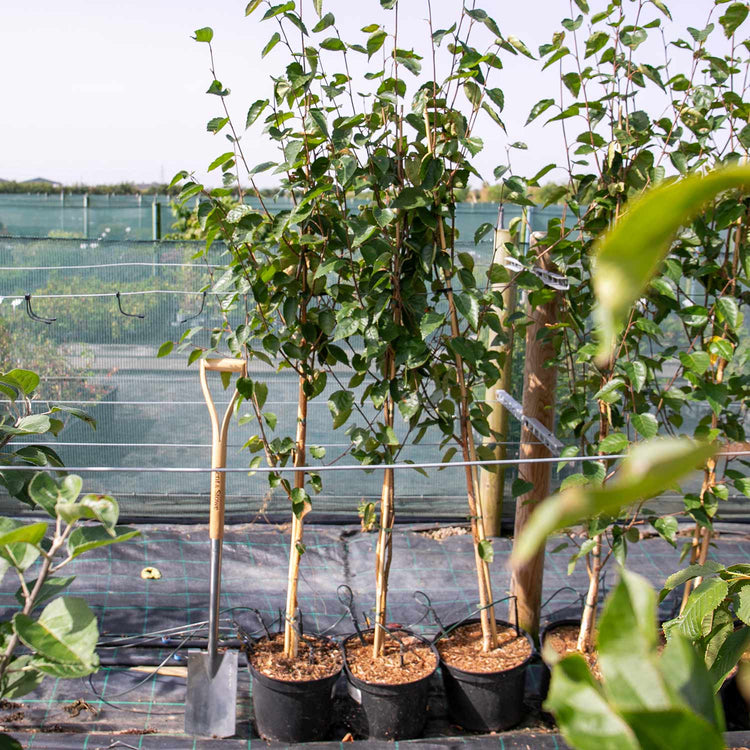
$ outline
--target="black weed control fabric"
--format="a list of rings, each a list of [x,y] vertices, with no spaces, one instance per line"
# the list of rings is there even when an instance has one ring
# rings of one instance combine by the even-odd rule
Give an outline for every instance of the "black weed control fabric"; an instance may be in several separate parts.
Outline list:
[[[92,749],[97,748],[238,748],[266,746],[256,736],[252,723],[250,675],[241,656],[236,739],[219,742],[195,741],[182,735],[187,648],[205,646],[208,599],[208,535],[206,526],[141,526],[141,535],[126,544],[104,547],[74,561],[65,573],[77,575],[69,593],[84,597],[99,617],[102,668],[88,680],[48,680],[18,703],[0,703],[0,724],[30,748]],[[466,528],[399,527],[394,531],[388,620],[432,636],[439,631],[433,617],[413,595],[418,590],[428,595],[441,622],[448,624],[469,616],[476,607],[476,585],[471,538]],[[345,636],[354,630],[340,585],[351,587],[355,612],[360,622],[370,614],[374,599],[373,559],[376,536],[353,527],[309,526],[305,533],[306,551],[302,559],[299,601],[305,631]],[[229,647],[240,645],[236,635],[257,636],[264,632],[260,621],[276,631],[285,596],[289,534],[285,527],[247,524],[228,527],[225,537],[222,596],[222,631]],[[448,722],[439,679],[432,685],[426,739],[407,743],[426,747],[564,748],[551,726],[540,720],[536,690],[538,671],[532,671],[528,686],[529,718],[513,732],[491,737],[466,737]],[[576,613],[588,579],[582,567],[567,575],[568,553],[547,555],[544,599],[556,594],[543,611],[553,619]],[[666,575],[680,567],[678,550],[656,537],[629,546],[628,567],[660,586]],[[330,742],[307,747],[336,747],[347,732],[361,738],[357,708],[340,682]],[[725,525],[713,553],[723,561],[750,562],[750,536],[745,526]],[[505,598],[510,582],[510,539],[497,539],[492,567],[495,597]],[[3,620],[15,610],[15,584],[9,574],[3,581],[0,598]],[[507,618],[507,602],[497,606],[497,617]],[[606,581],[608,587],[614,583],[614,566]],[[668,615],[672,604],[667,600],[663,614]],[[153,672],[160,663],[165,668],[158,675]],[[367,743],[372,749],[387,743]]]

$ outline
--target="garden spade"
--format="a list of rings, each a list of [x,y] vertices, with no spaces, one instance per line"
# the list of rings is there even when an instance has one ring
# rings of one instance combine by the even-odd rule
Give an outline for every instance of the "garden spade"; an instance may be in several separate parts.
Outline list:
[[[213,471],[211,475],[209,532],[211,546],[208,652],[190,651],[188,655],[188,673],[185,715],[185,730],[187,734],[215,737],[228,737],[235,734],[238,661],[238,651],[218,652],[218,633],[222,551],[224,531],[225,473]],[[210,415],[212,430],[212,469],[225,468],[228,429],[234,405],[238,395],[236,388],[220,425],[208,385],[206,372],[210,370],[225,373],[238,373],[241,377],[246,374],[245,360],[224,358],[200,360],[200,382]]]

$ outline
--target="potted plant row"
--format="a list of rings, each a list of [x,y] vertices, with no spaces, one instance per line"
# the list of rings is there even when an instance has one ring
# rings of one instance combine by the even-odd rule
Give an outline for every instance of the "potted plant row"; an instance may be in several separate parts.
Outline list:
[[[238,389],[256,430],[245,445],[256,455],[249,466],[302,466],[325,455],[322,448],[307,445],[307,403],[326,391],[335,429],[346,428],[353,458],[368,466],[396,463],[405,446],[419,442],[428,430],[440,433],[446,461],[457,451],[468,462],[492,452],[474,444],[474,431],[489,434],[481,389],[498,378],[499,356],[484,343],[479,331],[496,325],[500,294],[490,290],[505,270],[494,266],[485,275],[474,268],[472,256],[459,250],[454,211],[457,195],[476,171],[471,162],[483,144],[472,132],[481,114],[498,124],[503,92],[488,85],[490,73],[501,66],[499,53],[518,54],[485,12],[462,9],[453,28],[427,28],[433,53],[445,54],[455,72],[438,82],[435,69],[423,77],[421,56],[401,46],[397,0],[386,0],[387,23],[367,25],[362,43],[342,41],[333,15],[320,9],[311,30],[301,4],[268,7],[263,19],[278,25],[266,48],[285,47],[289,62],[273,83],[272,97],[251,104],[246,125],[261,120],[281,159],[252,167],[246,162],[239,133],[228,114],[225,89],[212,67],[209,94],[217,96],[223,114],[208,123],[209,132],[225,131],[233,146],[208,167],[221,170],[224,187],[210,189],[183,171],[175,179],[182,202],[200,196],[199,216],[208,244],[221,238],[228,252],[224,275],[213,279],[225,325],[213,332],[210,346],[200,345],[200,330],[188,329],[176,349],[190,351],[190,362],[224,346],[253,365],[261,363],[297,374],[299,408],[293,437],[273,437],[277,418],[263,410],[270,384],[254,376],[239,380]],[[354,696],[361,701],[370,737],[393,739],[419,736],[425,723],[428,684],[441,659],[455,720],[472,729],[499,729],[519,721],[525,671],[533,648],[528,636],[495,617],[489,569],[493,551],[481,518],[476,468],[466,467],[466,487],[477,568],[479,601],[477,621],[461,623],[434,646],[412,633],[388,628],[387,598],[395,512],[395,471],[384,469],[375,557],[376,597],[372,629],[344,640],[342,657],[328,641],[300,632],[297,603],[299,568],[304,551],[304,520],[311,508],[310,492],[321,490],[321,476],[297,471],[291,484],[281,472],[268,474],[272,489],[286,492],[292,507],[289,572],[283,636],[258,638],[249,651],[257,729],[265,738],[289,742],[324,738],[330,719],[331,690],[343,665]],[[292,197],[292,209],[271,213],[255,183],[255,174],[272,168],[284,177],[283,187]],[[349,95],[356,85],[346,70],[349,55],[363,55],[380,70],[355,83],[372,94],[359,102]],[[490,51],[480,54],[469,35],[489,37]],[[213,32],[207,27],[196,31],[195,40],[211,45]],[[248,182],[259,208],[246,204],[242,183]],[[348,383],[341,382],[341,364],[353,373]],[[228,196],[238,193],[241,201],[233,205]],[[513,685],[512,710],[505,704]],[[251,1],[248,14],[261,5]]]

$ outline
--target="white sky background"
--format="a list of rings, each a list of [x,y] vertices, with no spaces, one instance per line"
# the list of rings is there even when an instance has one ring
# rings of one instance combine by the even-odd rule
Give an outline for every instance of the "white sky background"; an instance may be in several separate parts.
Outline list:
[[[269,75],[279,73],[289,60],[280,44],[262,61],[259,53],[276,27],[274,20],[261,23],[262,9],[245,19],[245,0],[180,0],[131,0],[122,3],[105,0],[5,0],[0,16],[3,32],[0,48],[0,179],[27,179],[39,176],[64,182],[98,183],[168,181],[181,168],[203,175],[211,159],[230,148],[223,135],[206,133],[206,121],[222,114],[218,98],[204,94],[211,81],[207,46],[191,40],[194,29],[212,26],[218,78],[232,92],[227,101],[237,126],[242,129],[249,104],[272,93]],[[564,160],[559,124],[541,125],[553,112],[524,128],[530,108],[541,98],[560,96],[557,64],[541,74],[539,62],[502,53],[505,69],[493,73],[492,84],[504,89],[507,136],[489,120],[477,133],[485,139],[485,149],[478,158],[479,170],[493,183],[492,168],[506,161],[505,148],[518,139],[529,144],[529,151],[512,151],[514,173],[530,175],[547,163]],[[569,0],[480,0],[476,3],[495,18],[504,36],[516,35],[536,54],[539,44],[549,41],[561,18],[571,15]],[[359,28],[371,22],[382,22],[392,32],[393,13],[381,11],[378,0],[324,0],[324,11],[333,12],[345,40],[365,42]],[[426,1],[401,0],[399,46],[426,50]],[[688,37],[685,26],[703,27],[714,0],[668,0],[675,24],[665,23],[667,34]],[[250,165],[275,158],[258,120],[242,141]],[[436,27],[457,16],[460,0],[432,0]],[[636,57],[657,65],[664,60],[660,47],[638,49]],[[304,0],[304,19],[310,29],[316,21],[310,0]],[[684,69],[684,54],[674,49],[672,74]],[[350,60],[361,60],[359,72],[365,71],[366,57],[350,52]],[[277,184],[277,178],[261,174],[260,186]],[[329,71],[336,69],[340,53],[330,53]],[[648,8],[647,18],[663,17],[655,8]],[[590,0],[593,9],[605,6],[603,0]],[[579,44],[588,36],[581,28]],[[555,180],[555,171],[545,178]]]

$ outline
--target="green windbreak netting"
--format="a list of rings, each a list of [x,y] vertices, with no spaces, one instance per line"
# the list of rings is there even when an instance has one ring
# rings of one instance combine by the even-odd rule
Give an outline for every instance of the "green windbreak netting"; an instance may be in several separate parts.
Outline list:
[[[0,237],[0,371],[19,366],[37,371],[43,377],[39,397],[84,409],[98,420],[97,431],[72,417],[57,438],[46,437],[57,449],[67,466],[133,467],[131,472],[84,475],[86,491],[108,492],[119,499],[124,517],[199,519],[207,517],[209,474],[139,473],[139,467],[210,467],[210,427],[195,365],[187,367],[187,352],[157,358],[158,349],[165,340],[177,341],[187,327],[204,327],[193,341],[207,346],[211,327],[221,323],[217,297],[200,293],[214,271],[221,273],[223,248],[214,246],[208,259],[193,259],[202,244],[176,241],[153,242],[111,239]],[[396,473],[397,508],[404,518],[453,518],[467,515],[463,470],[455,468],[421,473],[411,470]],[[354,518],[361,502],[379,499],[382,471],[322,473],[323,491],[313,499],[316,517]],[[228,515],[237,518],[257,514],[288,515],[288,501],[278,491],[270,492],[265,474],[230,473],[227,484]],[[342,430],[332,430],[327,395],[345,386],[351,374],[341,366],[329,376],[326,390],[309,404],[308,441],[326,448],[325,464],[347,452],[348,439]],[[266,410],[278,415],[276,435],[295,434],[297,381],[289,372],[276,373],[261,363],[252,363],[250,377],[270,379]],[[492,246],[488,240],[475,246],[471,237],[480,224],[497,220],[496,204],[460,205],[456,215],[464,249],[475,254],[478,271],[490,261]],[[247,468],[252,457],[242,446],[254,432],[254,426],[233,421],[229,434],[228,467]],[[440,461],[439,434],[427,434],[419,445],[406,447],[398,460],[420,462]],[[544,229],[547,219],[561,215],[558,206],[533,215],[532,229]],[[214,397],[221,412],[229,400],[216,375]],[[514,395],[519,399],[523,354],[518,351]],[[49,326],[30,317],[23,295],[30,295],[34,315],[55,320]],[[518,422],[513,422],[509,456],[517,456]],[[20,509],[16,502],[0,496],[0,513]],[[344,455],[337,463],[352,464],[354,460]],[[506,481],[508,496],[515,472]],[[512,502],[505,502],[506,513],[512,513]],[[121,313],[114,293],[120,292]],[[514,215],[506,211],[506,222]]]

